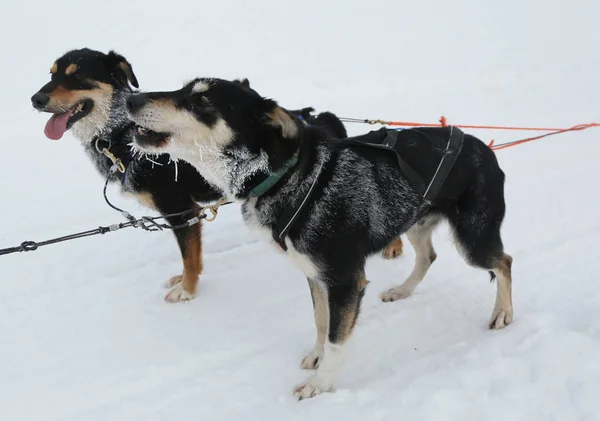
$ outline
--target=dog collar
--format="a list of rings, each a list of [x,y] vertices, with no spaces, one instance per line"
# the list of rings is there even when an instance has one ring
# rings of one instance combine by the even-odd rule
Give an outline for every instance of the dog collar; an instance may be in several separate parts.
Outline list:
[[[259,197],[263,195],[269,191],[291,168],[295,166],[298,160],[298,152],[296,152],[283,166],[273,173],[272,173],[264,180],[256,186],[249,192],[252,197]]]

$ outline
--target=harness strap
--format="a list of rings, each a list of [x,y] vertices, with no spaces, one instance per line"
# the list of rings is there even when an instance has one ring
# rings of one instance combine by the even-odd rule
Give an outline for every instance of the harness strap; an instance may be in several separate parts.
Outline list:
[[[374,148],[378,148],[383,150],[395,152],[398,165],[409,181],[419,194],[424,195],[427,189],[427,185],[422,177],[397,153],[394,148],[398,141],[398,130],[381,128],[384,135],[384,137],[379,139],[371,137],[372,138],[356,138],[362,140],[347,139],[335,144],[337,148],[342,148],[352,146],[357,146]]]
[[[398,152],[394,148],[398,141],[398,130],[383,128],[376,132],[372,132],[363,136],[336,142],[330,160],[334,160],[341,149],[352,146],[371,147],[395,152],[398,164],[401,170],[418,193],[423,196],[425,207],[421,210],[420,215],[424,214],[432,205],[455,163],[462,149],[464,134],[460,129],[450,125],[450,135],[435,173],[428,185],[422,178],[408,163],[403,160]],[[325,162],[321,162],[317,173],[307,193],[298,206],[294,205],[285,207],[281,217],[277,219],[273,231],[273,240],[286,252],[288,248],[285,243],[285,237],[308,203],[322,174]]]
[[[432,179],[427,188],[423,194],[424,199],[426,203],[431,204],[437,197],[443,185],[455,163],[458,156],[461,152],[464,138],[464,133],[458,128],[450,125],[450,136],[445,150],[444,150],[442,158]]]
[[[319,180],[324,166],[324,162],[321,162],[316,175],[306,195],[299,205],[300,206],[287,206],[284,210],[280,218],[277,219],[272,233],[274,241],[286,252],[288,248],[285,242],[285,238],[288,232],[301,214],[310,199]]]

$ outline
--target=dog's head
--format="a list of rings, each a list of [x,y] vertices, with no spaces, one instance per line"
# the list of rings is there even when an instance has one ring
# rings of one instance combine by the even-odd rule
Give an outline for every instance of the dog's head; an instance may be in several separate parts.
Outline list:
[[[45,135],[51,139],[60,139],[66,131],[73,127],[74,131],[82,138],[92,137],[106,125],[110,117],[113,97],[116,92],[131,92],[129,83],[137,88],[138,84],[130,63],[122,56],[112,51],[107,54],[89,49],[72,50],[65,54],[53,63],[50,68],[51,80],[38,91],[31,99],[33,107],[40,111],[51,113],[52,115],[45,128]]]
[[[330,112],[322,112],[317,115],[313,114],[316,110],[312,107],[305,107],[305,108],[294,110],[287,110],[304,124],[318,127],[323,130],[328,135],[333,138],[341,139],[349,137],[342,121],[334,114]],[[240,84],[253,92],[255,92],[250,86],[250,81],[246,78],[233,80],[234,82]]]
[[[167,92],[153,92],[131,95],[127,101],[127,108],[131,119],[139,126],[134,140],[138,148],[147,153],[168,153],[174,158],[190,162],[210,181],[225,189],[227,182],[223,173],[218,176],[215,168],[220,167],[220,172],[229,172],[223,165],[235,166],[241,177],[278,168],[299,148],[301,123],[273,100],[264,98],[243,82],[218,79],[195,79],[179,90]]]

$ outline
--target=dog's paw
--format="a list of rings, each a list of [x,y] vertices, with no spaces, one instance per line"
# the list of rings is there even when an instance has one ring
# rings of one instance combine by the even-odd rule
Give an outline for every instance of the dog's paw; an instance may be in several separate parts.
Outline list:
[[[385,259],[393,259],[403,254],[403,243],[401,239],[402,238],[397,238],[397,239],[388,244],[383,251],[382,254]]]
[[[382,293],[380,297],[383,302],[391,302],[408,297],[412,294],[414,290],[407,287],[404,284],[399,286],[392,288]]]
[[[301,365],[302,368],[308,370],[313,370],[317,369],[322,358],[324,352],[322,347],[316,347],[302,360]]]
[[[321,380],[318,375],[314,375],[309,378],[306,382],[298,386],[294,390],[294,396],[299,400],[311,398],[322,393],[328,392],[332,389],[332,385]]]
[[[179,274],[181,275],[176,275],[172,277],[166,282],[165,287],[166,288],[172,288],[177,285],[181,283],[183,279],[183,275]]]
[[[182,284],[178,282],[165,297],[165,301],[172,303],[187,301],[194,299],[194,294],[191,294],[184,290]]]
[[[513,311],[512,307],[501,308],[494,309],[494,311],[489,322],[489,328],[495,330],[501,329],[505,327],[513,321]]]

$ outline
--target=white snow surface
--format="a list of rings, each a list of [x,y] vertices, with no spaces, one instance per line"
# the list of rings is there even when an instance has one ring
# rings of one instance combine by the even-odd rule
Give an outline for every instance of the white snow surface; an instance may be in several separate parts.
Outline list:
[[[405,255],[391,262],[374,256],[366,267],[370,282],[346,362],[333,392],[297,403],[292,389],[309,375],[298,366],[315,341],[310,291],[300,270],[245,228],[236,205],[223,208],[215,222],[204,225],[204,270],[196,299],[183,305],[163,302],[165,280],[181,271],[179,252],[172,234],[128,230],[41,248],[34,252],[0,257],[0,420],[313,420],[599,420],[600,412],[600,291],[598,165],[600,128],[553,137],[497,152],[506,175],[507,216],[502,231],[506,249],[513,257],[514,323],[502,331],[488,331],[486,324],[494,305],[495,289],[486,273],[466,266],[452,245],[445,225],[433,237],[439,258],[412,297],[395,303],[380,303],[378,293],[402,282],[412,269],[414,253],[407,243]],[[102,180],[70,133],[58,142],[45,139],[43,128],[48,116],[33,111],[28,98],[49,80],[48,70],[55,59],[71,48],[114,49],[129,58],[143,90],[173,90],[193,76],[248,77],[256,90],[290,108],[310,106],[343,116],[434,122],[444,114],[450,123],[565,126],[600,120],[599,2],[591,0],[556,1],[326,1],[93,1],[38,1],[5,3],[0,34],[2,94],[0,98],[0,217],[0,248],[118,222],[122,217],[103,204]],[[469,130],[484,140],[509,141],[530,133]],[[108,191],[117,203],[139,215],[150,212],[112,188]],[[364,133],[372,127],[347,124],[350,134]]]

